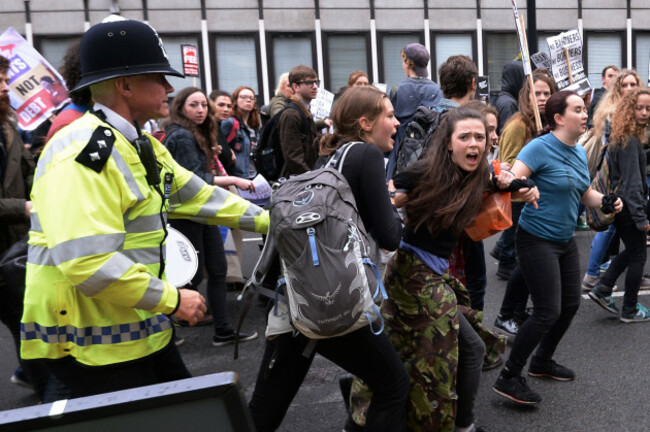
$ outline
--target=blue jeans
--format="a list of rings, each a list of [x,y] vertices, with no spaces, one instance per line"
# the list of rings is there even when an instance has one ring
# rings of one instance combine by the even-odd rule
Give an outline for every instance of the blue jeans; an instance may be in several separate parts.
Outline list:
[[[600,266],[602,265],[606,255],[612,238],[616,232],[615,224],[611,224],[608,229],[608,230],[596,233],[592,242],[591,249],[587,271],[588,275],[596,277],[600,276]]]

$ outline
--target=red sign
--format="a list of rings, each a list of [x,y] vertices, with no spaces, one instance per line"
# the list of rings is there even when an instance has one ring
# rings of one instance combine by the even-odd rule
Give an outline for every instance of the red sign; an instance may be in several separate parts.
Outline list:
[[[181,47],[183,63],[183,71],[186,76],[199,77],[199,70],[198,51],[196,46],[187,44],[183,44]]]

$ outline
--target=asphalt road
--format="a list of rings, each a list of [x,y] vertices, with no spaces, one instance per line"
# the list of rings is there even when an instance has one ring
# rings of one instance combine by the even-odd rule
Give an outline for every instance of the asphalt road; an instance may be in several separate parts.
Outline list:
[[[551,431],[600,431],[641,432],[650,430],[650,323],[623,324],[586,298],[557,352],[556,361],[575,370],[577,376],[574,382],[558,382],[529,378],[530,386],[542,395],[543,401],[535,408],[516,406],[495,394],[491,389],[499,369],[483,373],[476,409],[477,424],[491,432]],[[316,432],[341,431],[345,417],[344,405],[338,388],[338,377],[342,370],[318,356],[293,403],[280,430]],[[251,396],[264,346],[263,338],[240,345],[240,360],[232,360],[233,346],[217,348],[211,346],[211,327],[181,328],[178,333],[187,340],[180,350],[191,372],[196,376],[228,370],[238,371],[241,385],[247,399]],[[30,391],[10,383],[9,379],[17,364],[9,333],[0,325],[0,341],[3,347],[0,354],[0,411],[38,403]],[[505,289],[505,282],[496,278],[496,262],[487,254],[488,284],[485,305],[485,321],[490,324],[494,321]],[[256,329],[262,336],[264,331],[264,308],[254,305],[244,327],[248,330]],[[244,273],[249,274],[259,251],[257,235],[245,243]],[[582,270],[586,267],[593,232],[577,232],[576,236],[580,250]],[[229,300],[232,323],[238,318],[240,305],[236,300],[236,293],[229,293]],[[641,292],[640,302],[650,305],[650,292]],[[497,237],[485,241],[486,252],[490,250]]]

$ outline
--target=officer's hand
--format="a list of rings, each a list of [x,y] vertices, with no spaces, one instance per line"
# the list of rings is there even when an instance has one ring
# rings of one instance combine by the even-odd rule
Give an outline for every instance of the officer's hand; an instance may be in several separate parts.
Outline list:
[[[25,205],[25,209],[27,218],[30,218],[31,214],[31,211],[33,207],[33,205],[31,201],[26,201]]]
[[[179,307],[174,315],[176,318],[187,321],[192,326],[196,324],[204,315],[207,310],[204,297],[197,291],[186,289],[179,289],[180,297],[180,303]]]

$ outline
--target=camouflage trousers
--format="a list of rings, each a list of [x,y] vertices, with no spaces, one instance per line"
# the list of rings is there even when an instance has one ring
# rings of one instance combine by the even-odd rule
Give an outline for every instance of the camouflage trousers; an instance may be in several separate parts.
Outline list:
[[[465,315],[481,337],[491,339],[493,343],[486,348],[498,357],[498,352],[505,351],[506,339],[497,337],[481,325],[482,313],[469,308],[469,296],[463,285],[448,273],[442,275],[436,274],[412,254],[399,249],[386,268],[385,284],[389,297],[382,307],[382,315],[386,323],[386,331],[411,378],[411,387],[407,409],[407,427],[409,431],[454,431],[457,396],[455,392],[458,353],[459,311]],[[360,425],[365,424],[365,415],[372,393],[359,379],[354,380],[350,398],[350,407],[353,420]]]

